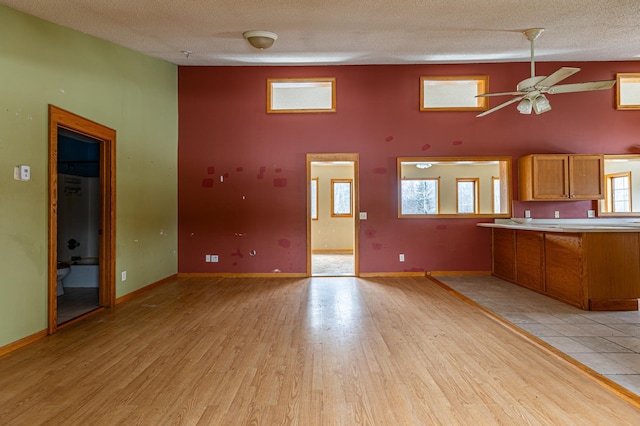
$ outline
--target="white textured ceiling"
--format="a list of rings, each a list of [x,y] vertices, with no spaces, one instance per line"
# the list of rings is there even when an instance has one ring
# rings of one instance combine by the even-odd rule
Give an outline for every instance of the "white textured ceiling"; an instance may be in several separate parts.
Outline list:
[[[591,61],[640,60],[640,0],[378,0],[356,1],[334,0],[10,0],[0,0],[0,3],[35,16],[179,65],[303,65],[326,64],[398,64],[498,62],[520,62],[529,60],[529,43],[521,32],[526,28],[541,27],[546,30],[536,42],[536,61]],[[277,33],[279,38],[271,48],[261,51],[250,46],[241,35],[246,30],[265,30]],[[193,51],[188,59],[183,51]]]

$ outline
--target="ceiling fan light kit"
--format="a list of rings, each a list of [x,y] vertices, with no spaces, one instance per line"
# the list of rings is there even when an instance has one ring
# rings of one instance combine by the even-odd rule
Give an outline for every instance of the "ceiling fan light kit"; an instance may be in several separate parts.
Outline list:
[[[266,49],[272,46],[275,41],[279,37],[275,33],[267,31],[259,30],[251,30],[243,33],[243,37],[254,47],[258,49]]]
[[[540,94],[541,95],[537,95],[533,102],[533,108],[536,114],[540,114],[548,111],[552,109],[549,101],[544,95]]]
[[[533,105],[532,104],[531,100],[527,98],[523,98],[520,102],[517,107],[518,111],[522,114],[531,114]]]
[[[523,80],[517,85],[516,91],[510,92],[489,93],[477,95],[478,97],[499,96],[511,95],[515,97],[477,115],[477,117],[482,117],[519,101],[517,108],[521,114],[531,114],[532,110],[539,114],[552,110],[549,101],[544,94],[553,94],[579,92],[611,89],[617,80],[609,80],[557,85],[561,81],[580,71],[580,68],[568,67],[563,67],[548,76],[535,76],[534,42],[545,29],[539,28],[532,28],[523,32],[530,43],[531,49],[531,77]]]

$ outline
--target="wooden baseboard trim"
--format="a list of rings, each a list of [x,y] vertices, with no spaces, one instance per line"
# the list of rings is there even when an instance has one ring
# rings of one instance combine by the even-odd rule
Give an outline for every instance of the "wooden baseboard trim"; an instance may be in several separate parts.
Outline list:
[[[585,375],[594,381],[640,409],[640,397],[612,380],[581,363],[568,355],[501,316],[453,289],[433,276],[428,276],[427,278],[453,295],[468,304],[475,307],[480,310],[489,317],[506,327],[514,331],[517,335],[548,352],[550,354],[565,361],[569,366]]]
[[[180,278],[189,278],[194,277],[213,278],[217,277],[228,278],[305,278],[308,276],[304,273],[179,273],[176,275]]]
[[[353,254],[355,250],[351,249],[313,249],[311,254]]]
[[[386,277],[425,277],[425,271],[417,271],[415,272],[375,272],[359,273],[359,277],[363,278]]]
[[[491,271],[429,271],[425,274],[428,276],[437,276],[458,275],[491,275]]]
[[[174,274],[170,276],[158,281],[143,287],[137,290],[133,291],[118,298],[117,297],[115,301],[116,305],[133,298],[138,295],[154,288],[165,283],[170,280],[176,278],[179,274]]]
[[[0,347],[0,357],[30,344],[43,338],[47,336],[47,329],[43,330],[23,338],[8,344],[4,346]]]
[[[589,311],[638,311],[638,299],[589,299]]]

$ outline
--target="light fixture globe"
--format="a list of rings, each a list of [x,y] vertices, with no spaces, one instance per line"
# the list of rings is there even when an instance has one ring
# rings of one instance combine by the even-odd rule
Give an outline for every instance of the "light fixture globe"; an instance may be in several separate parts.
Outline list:
[[[272,46],[274,42],[278,37],[275,33],[267,31],[257,30],[253,30],[251,31],[247,31],[243,33],[243,37],[254,47],[260,49],[266,49]]]

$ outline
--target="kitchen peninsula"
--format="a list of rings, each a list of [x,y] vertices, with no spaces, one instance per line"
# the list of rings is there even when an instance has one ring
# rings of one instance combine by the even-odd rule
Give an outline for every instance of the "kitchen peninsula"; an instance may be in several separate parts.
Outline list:
[[[587,222],[538,220],[527,223],[516,223],[508,219],[502,220],[498,219],[493,223],[479,223],[478,226],[492,228],[492,274],[496,276],[585,310],[611,311],[638,310],[638,299],[640,295],[640,226],[632,222],[619,222],[594,219]]]

